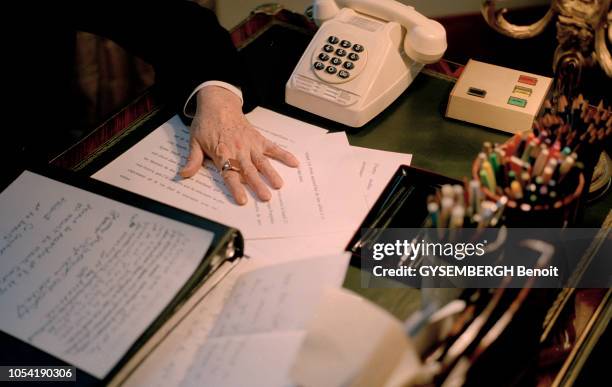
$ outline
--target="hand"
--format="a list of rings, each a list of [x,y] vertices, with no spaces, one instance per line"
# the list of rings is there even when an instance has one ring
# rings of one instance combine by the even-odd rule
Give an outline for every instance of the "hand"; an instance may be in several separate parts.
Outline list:
[[[229,159],[238,160],[241,172],[230,170],[222,172],[223,179],[237,203],[243,206],[247,201],[247,196],[243,185],[243,181],[252,189],[260,200],[267,201],[271,199],[271,194],[262,178],[264,176],[272,188],[280,189],[284,181],[272,166],[268,157],[278,160],[291,167],[297,167],[299,162],[292,154],[267,139],[249,123],[242,111],[240,98],[230,91],[218,86],[207,86],[198,91],[197,98],[197,109],[190,130],[190,153],[186,164],[180,172],[181,176],[187,178],[195,175],[203,163],[205,156],[210,157],[217,168],[221,170],[223,163]]]

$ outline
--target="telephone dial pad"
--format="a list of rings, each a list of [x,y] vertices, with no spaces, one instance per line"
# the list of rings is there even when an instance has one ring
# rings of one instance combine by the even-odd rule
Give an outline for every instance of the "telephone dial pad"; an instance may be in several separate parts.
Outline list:
[[[367,55],[365,47],[348,39],[343,39],[333,35],[328,37],[324,44],[319,51],[314,50],[312,60],[312,67],[316,75],[322,80],[328,83],[342,83],[356,78],[364,67],[367,59]]]

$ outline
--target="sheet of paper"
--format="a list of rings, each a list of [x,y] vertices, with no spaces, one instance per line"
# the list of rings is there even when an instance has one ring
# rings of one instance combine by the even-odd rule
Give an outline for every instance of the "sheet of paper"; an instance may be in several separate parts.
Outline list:
[[[245,252],[250,257],[257,259],[264,257],[271,259],[277,262],[285,262],[299,259],[303,259],[312,256],[320,256],[340,253],[344,251],[348,243],[356,231],[354,230],[347,230],[336,232],[298,237],[280,238],[249,240],[245,241]]]
[[[270,266],[244,274],[235,285],[230,296],[211,333],[212,337],[303,329],[319,302],[324,290],[329,287],[337,287],[342,284],[348,264],[348,253],[323,258],[307,259]]]
[[[208,280],[203,286],[207,286],[211,282],[215,280],[216,284],[195,307],[191,313],[150,353],[146,359],[130,376],[123,385],[127,387],[136,387],[145,386],[156,387],[177,386],[181,383],[199,348],[204,345],[213,326],[231,292],[234,285],[241,275],[254,269],[260,265],[255,260],[247,259],[241,259],[232,270],[219,281],[214,277]]]
[[[265,257],[281,262],[314,256],[335,254],[344,250],[360,224],[356,224],[354,229],[336,232],[298,237],[263,239],[246,241],[246,254],[254,258]],[[373,206],[388,183],[401,164],[409,165],[413,155],[358,147],[351,147],[359,168],[359,176],[368,205],[368,210]],[[366,216],[365,212],[362,218]]]
[[[279,114],[260,112],[255,115],[254,124],[263,123],[262,132],[281,146],[291,150],[300,161],[300,168],[289,168],[273,160],[274,165],[285,182],[281,190],[273,191],[272,200],[263,204],[251,195],[247,206],[239,206],[234,203],[220,176],[212,164],[208,163],[192,179],[179,179],[177,174],[179,167],[186,161],[189,132],[176,116],[157,129],[92,177],[196,214],[239,228],[246,238],[265,238],[295,236],[337,231],[355,228],[361,219],[366,208],[366,204],[359,186],[356,164],[345,133],[324,135],[322,130],[289,118],[278,119]]]
[[[212,240],[212,233],[120,203],[30,172],[25,172],[0,195],[0,212],[3,218],[0,231],[0,329],[99,378],[103,378],[135,341],[162,311],[194,272],[204,256]]]
[[[254,385],[254,378],[261,376],[256,372],[263,372],[271,378],[261,379],[265,386],[285,385],[277,380],[285,380],[292,355],[301,341],[301,333],[325,289],[341,286],[348,264],[348,254],[337,254],[329,257],[313,258],[278,265],[271,259],[244,259],[194,310],[157,348],[126,382],[127,386],[149,385],[154,386],[178,385],[180,381],[199,383],[216,379],[216,371],[221,374],[230,369],[230,363],[223,362],[228,352],[213,350],[221,343],[233,345],[238,337],[245,343],[232,354],[239,362],[235,365],[244,367],[240,373],[233,372],[233,376],[242,378],[240,383],[230,379],[220,385]],[[278,354],[270,353],[274,358],[261,364],[257,362],[262,353],[261,348],[272,346],[278,350]],[[215,364],[224,364],[223,370],[215,371],[210,367]],[[277,302],[281,294],[286,295],[282,302]],[[250,368],[250,363],[258,363],[258,367]],[[192,364],[189,378],[184,378]],[[208,376],[209,380],[202,375],[214,372]],[[258,313],[254,306],[262,307]],[[247,320],[253,322],[252,326],[246,324]],[[222,329],[219,325],[229,325]],[[243,308],[245,304],[253,307]],[[250,288],[253,292],[244,292]]]
[[[312,125],[275,112],[265,108],[257,107],[246,115],[249,122],[269,135],[271,140],[278,141],[272,136],[277,136],[281,137],[280,143],[289,142],[310,137],[311,136],[325,134],[329,130]]]
[[[305,335],[305,331],[285,331],[272,333],[264,333],[253,335],[243,335],[208,339],[206,344],[198,354],[197,365],[191,368],[185,379],[181,383],[181,387],[198,387],[204,385],[210,386],[237,387],[249,386],[254,387],[275,387],[292,386],[288,373],[298,352]]]
[[[359,174],[362,183],[366,194],[366,200],[369,207],[373,206],[384,189],[400,165],[410,165],[413,155],[353,146],[352,148],[356,159],[360,163]]]
[[[286,386],[289,381],[289,368],[301,342],[302,335],[327,290],[339,287],[343,281],[348,263],[348,254],[296,261],[267,267],[244,274],[235,285],[205,345],[200,348],[183,382],[184,386],[194,386],[209,380],[221,380],[221,385],[240,386],[248,385],[269,386]],[[259,359],[270,347],[280,352],[267,361]],[[259,380],[260,375],[265,375],[265,379]],[[257,363],[259,367],[253,367],[251,363]],[[227,347],[231,347],[232,351],[228,354]],[[276,356],[284,360],[279,362]]]

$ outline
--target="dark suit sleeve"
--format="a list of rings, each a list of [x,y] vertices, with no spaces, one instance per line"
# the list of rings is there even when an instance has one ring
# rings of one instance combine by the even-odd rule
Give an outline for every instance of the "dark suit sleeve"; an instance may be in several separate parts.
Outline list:
[[[69,13],[75,29],[92,33],[109,38],[153,65],[156,71],[157,82],[177,106],[183,104],[195,87],[208,80],[217,80],[227,82],[240,87],[242,83],[238,54],[227,31],[221,26],[213,12],[192,2],[179,0],[152,1],[134,0],[98,0],[80,1],[70,1],[71,9]]]

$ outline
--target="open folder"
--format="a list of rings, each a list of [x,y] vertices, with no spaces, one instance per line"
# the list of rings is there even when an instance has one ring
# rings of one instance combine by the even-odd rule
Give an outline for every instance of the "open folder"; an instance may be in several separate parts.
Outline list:
[[[78,179],[63,172],[26,170],[0,193],[0,340],[3,365],[72,365],[76,367],[79,384],[96,384],[108,381],[119,372],[126,373],[125,364],[138,364],[136,356],[146,356],[145,348],[154,348],[157,341],[193,307],[194,299],[203,296],[200,290],[204,282],[217,267],[242,255],[243,241],[240,231],[96,181]]]

